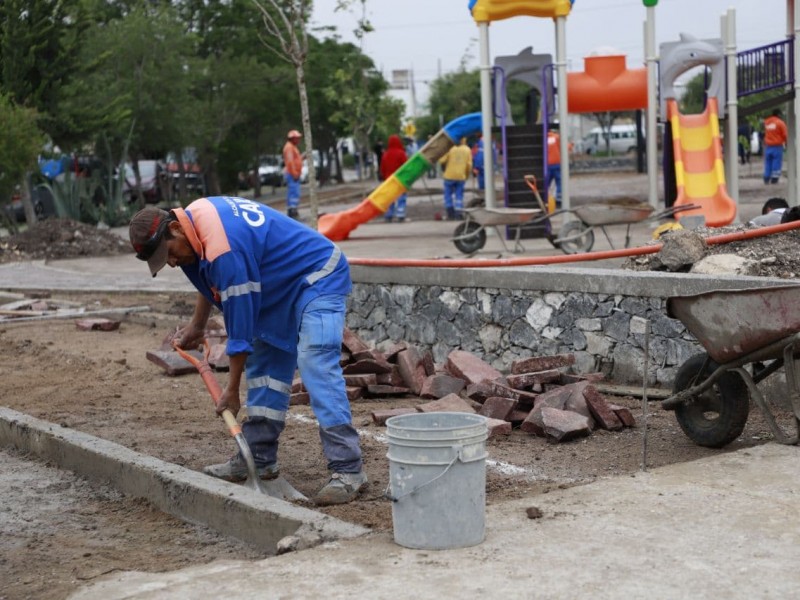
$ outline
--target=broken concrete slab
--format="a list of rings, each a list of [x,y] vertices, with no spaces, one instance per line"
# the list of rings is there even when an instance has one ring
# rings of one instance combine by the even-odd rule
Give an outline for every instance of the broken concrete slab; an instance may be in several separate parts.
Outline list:
[[[417,411],[426,413],[431,412],[457,412],[474,413],[476,412],[468,402],[456,394],[450,394],[438,400],[418,406]]]
[[[432,398],[437,399],[452,393],[458,394],[464,388],[466,384],[464,380],[444,373],[429,375],[424,381],[419,394],[422,398]]]
[[[197,372],[196,368],[190,363],[179,355],[174,351],[167,351],[156,350],[146,352],[146,358],[164,370],[167,375],[172,376],[177,376]],[[197,350],[188,351],[199,359],[203,359],[203,355]]]
[[[550,407],[544,407],[542,410],[542,419],[544,432],[549,437],[559,442],[565,442],[580,437],[584,437],[590,435],[591,429],[588,419],[579,414]]]
[[[76,326],[79,330],[86,331],[115,331],[119,329],[121,321],[102,318],[92,318],[88,319],[80,319],[75,321]]]
[[[445,366],[446,371],[455,376],[464,380],[469,384],[476,384],[485,380],[492,381],[500,380],[505,381],[504,375],[499,371],[477,356],[473,353],[461,350],[454,350],[448,354],[447,360]]]
[[[576,357],[572,354],[559,354],[548,356],[536,356],[523,359],[512,362],[511,369],[511,373],[516,375],[526,373],[552,370],[573,365]]]

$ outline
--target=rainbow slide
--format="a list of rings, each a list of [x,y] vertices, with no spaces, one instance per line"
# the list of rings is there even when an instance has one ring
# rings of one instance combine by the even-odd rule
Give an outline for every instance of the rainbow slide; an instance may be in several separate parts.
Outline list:
[[[672,129],[675,170],[678,194],[673,206],[696,204],[701,208],[681,212],[682,216],[703,215],[707,226],[716,227],[730,224],[736,218],[736,204],[727,192],[721,146],[717,98],[708,98],[707,106],[701,114],[684,115],[679,112],[676,100],[672,99],[667,100],[667,115]]]
[[[334,242],[346,240],[352,231],[360,225],[386,212],[393,202],[410,188],[417,179],[429,170],[462,138],[481,131],[481,113],[470,113],[452,121],[431,138],[422,148],[408,159],[395,173],[372,192],[356,207],[337,213],[321,215],[318,222],[318,231]]]

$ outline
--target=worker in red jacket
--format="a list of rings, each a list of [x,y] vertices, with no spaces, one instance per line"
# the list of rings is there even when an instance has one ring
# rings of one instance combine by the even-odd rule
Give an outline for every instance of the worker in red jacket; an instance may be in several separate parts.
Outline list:
[[[773,183],[777,184],[779,180],[782,169],[783,149],[787,141],[788,137],[787,127],[784,121],[780,118],[782,112],[778,109],[774,109],[770,117],[766,118],[764,124],[764,164],[763,179],[765,184]]]
[[[386,180],[407,161],[408,157],[401,140],[398,135],[390,135],[388,139],[387,150],[383,153],[379,167],[381,179]],[[406,210],[407,194],[403,193],[386,211],[384,217],[387,222],[391,222],[395,216],[398,222],[406,221]]]

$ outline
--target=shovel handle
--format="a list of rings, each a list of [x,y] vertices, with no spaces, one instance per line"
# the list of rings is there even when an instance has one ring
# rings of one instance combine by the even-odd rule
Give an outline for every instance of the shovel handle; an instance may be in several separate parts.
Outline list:
[[[207,360],[210,350],[207,340],[204,343],[205,350],[203,359],[200,359],[184,350],[178,346],[177,342],[173,341],[173,347],[179,355],[190,363],[197,369],[215,404],[218,402],[222,395],[222,389],[218,381],[214,375]],[[231,435],[235,437],[241,432],[241,427],[233,414],[229,409],[225,409],[221,415]]]

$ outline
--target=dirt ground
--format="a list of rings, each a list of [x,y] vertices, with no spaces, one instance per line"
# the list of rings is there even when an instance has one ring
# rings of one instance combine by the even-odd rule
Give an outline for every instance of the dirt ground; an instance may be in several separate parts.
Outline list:
[[[198,375],[168,377],[144,355],[160,346],[164,336],[192,314],[193,294],[143,294],[85,293],[53,296],[92,308],[148,305],[151,311],[125,317],[118,332],[78,331],[73,319],[0,323],[0,404],[41,419],[107,439],[143,453],[199,471],[204,465],[225,460],[236,450],[221,421],[214,416],[210,398]],[[0,599],[63,597],[95,577],[117,569],[164,571],[221,558],[253,559],[260,553],[200,528],[184,524],[147,506],[12,452],[2,451],[0,458],[14,477],[12,485],[0,485],[0,493],[23,495],[40,514],[37,518],[0,508]],[[613,401],[631,409],[639,426],[619,432],[596,431],[589,438],[556,445],[518,431],[488,441],[487,502],[492,503],[547,492],[553,488],[590,483],[598,478],[635,473],[642,465],[643,424],[641,399],[615,396]],[[369,415],[374,409],[412,406],[423,401],[408,397],[377,401],[357,401],[352,404],[354,422],[361,435],[370,488],[358,501],[346,506],[321,509],[332,516],[379,530],[391,529],[391,503],[382,496],[389,480],[385,428],[374,425]],[[18,236],[0,239],[0,261],[99,255],[128,250],[94,228],[80,224],[51,221]],[[743,436],[721,451],[696,446],[681,432],[672,413],[663,412],[651,401],[647,426],[648,468],[681,462],[764,443],[773,437],[757,409],[753,410]],[[284,476],[309,497],[326,483],[327,474],[313,415],[308,407],[292,407],[279,456]],[[779,256],[782,272],[800,275],[800,234],[791,233],[746,243],[734,251],[760,258]]]

